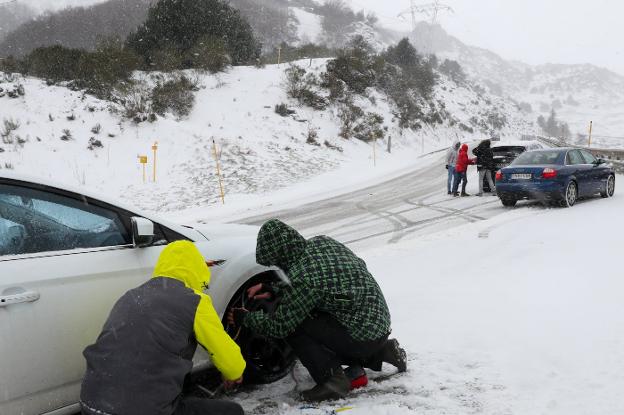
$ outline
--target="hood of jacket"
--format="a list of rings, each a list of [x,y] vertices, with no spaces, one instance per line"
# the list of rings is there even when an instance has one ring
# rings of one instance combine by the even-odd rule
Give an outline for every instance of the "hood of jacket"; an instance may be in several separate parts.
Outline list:
[[[257,237],[256,254],[256,262],[261,265],[268,266],[277,266],[286,272],[290,267],[301,255],[305,249],[306,245],[306,239],[296,230],[277,219],[272,219],[265,223],[261,228]]]
[[[210,281],[211,274],[203,256],[194,244],[189,241],[177,241],[168,245],[161,253],[153,273],[153,278],[160,277],[166,277],[175,279],[182,282],[188,287],[197,291],[202,291],[208,288]]]
[[[462,145],[459,151],[461,153],[467,153],[468,151],[468,145],[466,144],[462,144]]]

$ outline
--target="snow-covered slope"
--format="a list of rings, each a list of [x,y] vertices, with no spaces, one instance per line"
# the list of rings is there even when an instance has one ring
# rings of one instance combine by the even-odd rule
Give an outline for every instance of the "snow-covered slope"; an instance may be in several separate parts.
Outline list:
[[[440,25],[432,26],[422,21],[415,32],[409,38],[419,50],[430,49],[442,59],[450,59],[458,61],[470,77],[488,87],[492,92],[510,96],[518,101],[530,104],[533,112],[532,118],[536,119],[540,115],[546,115],[554,108],[562,120],[569,123],[573,133],[586,134],[590,121],[594,121],[594,134],[606,136],[611,135],[622,136],[624,129],[624,77],[605,69],[588,64],[570,65],[558,65],[552,64],[533,66],[519,62],[506,60],[494,53],[484,49],[467,45],[456,38],[447,34]],[[624,140],[620,140],[620,145],[624,147]]]
[[[237,394],[247,412],[258,413],[321,415],[343,411],[348,415],[459,414],[517,415],[622,414],[624,406],[620,391],[624,386],[624,330],[624,306],[620,294],[624,288],[621,269],[619,236],[624,230],[624,222],[614,220],[624,208],[624,196],[616,194],[615,198],[587,200],[570,209],[550,209],[529,203],[491,219],[360,253],[382,288],[392,315],[392,335],[406,348],[408,355],[408,372],[381,380],[397,370],[385,364],[382,373],[367,371],[371,380],[367,387],[351,392],[345,399],[310,408],[293,399],[297,392],[314,385],[305,368],[298,365],[295,374],[296,381],[288,377],[276,383]],[[600,238],[606,243],[590,244],[578,238],[577,229],[569,224],[585,222],[590,215],[596,229],[610,229]],[[571,252],[578,258],[570,262]]]
[[[290,9],[298,21],[298,30],[297,34],[299,39],[299,44],[316,43],[320,38],[322,33],[321,16],[315,14],[309,10],[299,7],[292,7]]]
[[[301,7],[291,7],[290,9],[299,22],[298,29],[299,44],[305,44],[310,42],[323,44],[333,47],[342,47],[349,40],[356,36],[361,36],[377,51],[383,51],[388,47],[398,42],[402,37],[400,33],[392,31],[377,24],[372,25],[364,21],[360,21],[349,24],[344,30],[344,35],[340,42],[336,43],[337,39],[327,35],[322,28],[322,16],[316,13],[314,9]]]
[[[0,167],[83,186],[120,198],[150,210],[175,210],[207,205],[219,200],[219,188],[212,148],[213,138],[219,149],[227,197],[237,194],[266,193],[354,161],[371,158],[371,144],[339,138],[341,124],[337,107],[318,112],[298,105],[287,98],[284,86],[284,66],[273,66],[264,68],[238,67],[218,76],[196,74],[202,87],[196,95],[196,105],[188,118],[180,120],[171,115],[138,124],[121,117],[118,105],[58,86],[49,86],[41,80],[31,78],[0,83],[0,87],[8,89],[23,82],[25,95],[17,98],[0,97],[0,121],[19,126],[0,141]],[[358,103],[365,111],[380,114],[387,129],[385,138],[378,143],[380,154],[391,137],[394,156],[409,151],[415,155],[429,149],[447,147],[452,140],[484,138],[475,122],[486,119],[494,110],[505,115],[508,124],[500,133],[504,136],[516,137],[533,129],[514,104],[499,97],[481,94],[442,77],[436,91],[436,99],[443,102],[457,123],[452,126],[447,123],[435,129],[426,126],[418,132],[400,129],[394,117],[392,104],[380,93],[371,90],[372,99],[359,99]],[[151,175],[152,159],[151,146],[156,140],[159,144],[156,183],[144,183],[138,156],[149,155],[148,180]],[[283,117],[275,113],[275,104],[285,103],[296,112],[293,116]],[[317,73],[324,70],[327,61],[318,59],[308,68],[309,61],[301,62],[307,69]],[[316,132],[316,143],[307,143],[311,130]],[[474,128],[474,134],[466,132],[466,127]],[[90,145],[95,139],[102,147]],[[150,76],[137,73],[137,79]]]

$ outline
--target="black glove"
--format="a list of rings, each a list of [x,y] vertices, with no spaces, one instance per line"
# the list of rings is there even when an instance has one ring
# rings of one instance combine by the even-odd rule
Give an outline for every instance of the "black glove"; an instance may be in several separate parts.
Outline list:
[[[445,166],[447,170],[449,169],[449,165],[447,165]]]
[[[241,327],[243,325],[245,318],[248,313],[249,312],[245,309],[240,308],[236,308],[232,310],[232,312],[234,325],[237,327]]]

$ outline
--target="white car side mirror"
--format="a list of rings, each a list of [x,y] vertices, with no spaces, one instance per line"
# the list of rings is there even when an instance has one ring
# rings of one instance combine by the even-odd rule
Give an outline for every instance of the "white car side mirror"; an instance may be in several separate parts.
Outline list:
[[[133,242],[134,247],[138,247],[141,248],[150,246],[153,242],[154,238],[154,223],[147,219],[140,217],[131,217],[132,226],[132,230]]]

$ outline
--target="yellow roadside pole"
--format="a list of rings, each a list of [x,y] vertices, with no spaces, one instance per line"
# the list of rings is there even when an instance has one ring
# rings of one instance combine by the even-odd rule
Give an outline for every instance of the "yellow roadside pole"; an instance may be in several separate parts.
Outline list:
[[[377,138],[378,137],[374,136],[373,145],[373,155],[374,165],[376,168],[376,146]]]
[[[142,172],[143,182],[145,185],[146,181],[146,166],[148,162],[148,157],[146,156],[138,156],[139,160],[139,162],[142,166]]]
[[[592,129],[593,125],[593,121],[590,121],[589,134],[588,143],[588,147],[591,147]]]
[[[157,167],[156,162],[157,164],[157,158],[158,142],[156,141],[152,147],[153,153],[153,181],[155,184],[156,180],[156,175]]]
[[[216,164],[217,174],[219,182],[221,199],[222,200],[222,204],[225,204],[224,197],[224,190],[222,180],[221,172],[218,153],[216,143],[214,139],[213,140],[213,152]]]
[[[281,46],[279,47],[278,48],[278,62],[277,60],[278,67],[281,63],[281,50],[282,50]]]

